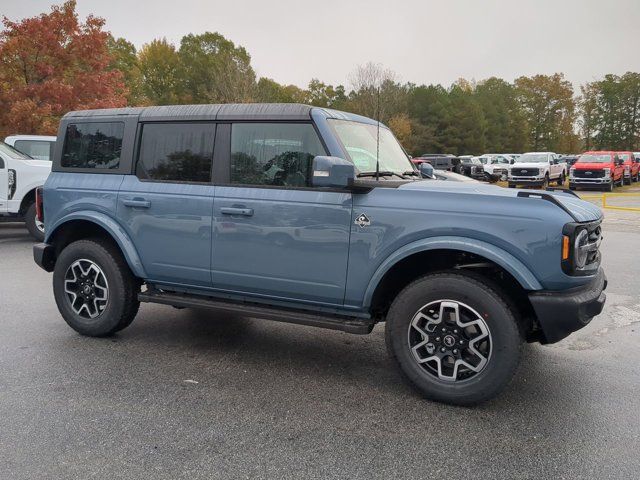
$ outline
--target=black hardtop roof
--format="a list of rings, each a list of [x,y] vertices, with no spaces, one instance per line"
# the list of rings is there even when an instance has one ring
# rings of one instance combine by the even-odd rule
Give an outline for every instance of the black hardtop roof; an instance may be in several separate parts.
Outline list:
[[[313,106],[301,104],[283,104],[247,103],[245,104],[216,104],[182,105],[119,108],[73,111],[66,114],[64,119],[77,118],[85,118],[124,116],[137,116],[143,121],[186,120],[271,120],[309,120]]]

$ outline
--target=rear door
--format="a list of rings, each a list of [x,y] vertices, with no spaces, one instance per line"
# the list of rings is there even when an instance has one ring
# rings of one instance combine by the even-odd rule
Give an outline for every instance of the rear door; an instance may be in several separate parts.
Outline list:
[[[126,175],[118,196],[118,216],[134,243],[150,280],[162,283],[210,287],[211,283],[211,236],[214,187],[211,183],[211,176],[215,130],[215,123],[158,123],[142,123],[140,130],[135,175]]]
[[[264,123],[239,123],[219,125],[216,149],[216,163],[219,152],[226,160],[215,165],[226,167],[216,171],[216,194],[214,204],[214,216],[212,268],[213,285],[216,289],[243,295],[277,297],[281,299],[338,305],[344,303],[352,203],[350,192],[314,189],[310,185],[312,158],[317,155],[326,155],[326,151],[312,123]]]

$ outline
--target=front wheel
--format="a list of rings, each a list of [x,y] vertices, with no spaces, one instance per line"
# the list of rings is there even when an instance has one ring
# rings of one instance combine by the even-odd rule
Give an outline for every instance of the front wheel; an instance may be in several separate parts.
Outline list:
[[[75,241],[62,250],[56,262],[53,277],[54,296],[59,310],[65,321],[75,330],[83,335],[99,337],[112,334],[128,326],[133,320],[139,308],[138,293],[140,284],[133,275],[118,249],[111,243],[101,239]]]
[[[496,396],[508,383],[516,371],[520,359],[522,339],[513,311],[493,286],[472,275],[446,272],[425,276],[413,282],[402,291],[394,301],[386,318],[386,339],[388,350],[407,379],[426,397],[433,400],[458,405],[475,405]]]
[[[557,183],[558,186],[563,186],[565,182],[565,176],[564,172],[562,172],[559,177]]]
[[[27,229],[32,237],[39,242],[43,242],[45,236],[44,227],[44,223],[40,221],[37,217],[36,210],[36,206],[33,202],[28,208],[24,216],[24,219]]]

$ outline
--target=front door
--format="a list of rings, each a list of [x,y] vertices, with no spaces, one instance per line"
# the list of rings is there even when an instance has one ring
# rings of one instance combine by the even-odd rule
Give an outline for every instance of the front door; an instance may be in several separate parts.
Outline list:
[[[214,221],[212,268],[213,285],[216,289],[245,295],[275,297],[287,300],[339,305],[344,301],[352,204],[351,193],[315,189],[310,187],[311,162],[314,156],[327,154],[313,126],[309,123],[236,123],[219,132],[230,136],[230,141],[219,142],[228,148],[228,170],[222,173],[224,185],[216,187],[214,206]]]
[[[133,241],[149,280],[163,283],[209,287],[211,283],[211,237],[214,188],[211,184],[211,174],[215,129],[215,125],[210,123],[147,123],[142,126],[140,146],[135,175],[126,175],[118,196],[118,217]]]

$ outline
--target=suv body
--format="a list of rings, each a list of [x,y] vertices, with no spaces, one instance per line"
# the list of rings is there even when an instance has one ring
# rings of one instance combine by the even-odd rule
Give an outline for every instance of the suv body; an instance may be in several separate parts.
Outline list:
[[[24,220],[29,232],[37,240],[41,242],[44,238],[44,224],[37,219],[35,206],[36,194],[36,189],[44,184],[51,170],[51,162],[33,159],[3,142],[0,142],[0,216]]]
[[[140,301],[236,312],[251,316],[368,334],[376,323],[384,321],[389,350],[406,376],[426,397],[455,404],[475,404],[496,395],[514,374],[523,340],[553,343],[585,325],[603,309],[606,282],[599,256],[601,210],[568,192],[519,192],[477,183],[422,180],[389,130],[366,117],[306,105],[247,104],[154,107],[72,112],[62,118],[53,169],[43,191],[46,241],[33,247],[35,262],[53,275],[54,298],[67,324],[84,335],[105,336],[127,327],[134,318]]]
[[[629,151],[624,152],[616,152],[616,156],[623,161],[622,168],[623,166],[623,182],[628,185],[639,180],[640,176],[640,164],[636,160],[634,153]]]
[[[578,160],[572,165],[569,175],[569,187],[573,190],[579,188],[595,188],[611,192],[616,184],[622,185],[624,180],[624,168],[622,160],[616,156],[616,152],[610,151],[588,151],[579,156]]]
[[[559,186],[564,184],[567,174],[567,165],[560,159],[559,155],[552,152],[528,152],[519,157],[518,159],[511,167],[508,179],[509,187],[513,188],[519,185],[536,186],[548,186],[551,181],[556,181]]]
[[[425,162],[430,163],[435,169],[440,170],[455,172],[458,170],[461,162],[459,158],[453,155],[447,154],[424,154],[420,156],[412,158],[413,165],[419,165]]]
[[[472,156],[459,156],[460,163],[458,166],[456,174],[458,173],[477,180],[486,180],[486,175],[483,166],[480,160]]]
[[[12,146],[17,150],[27,155],[36,160],[42,160],[51,161],[53,154],[56,140],[56,136],[30,135],[12,135],[5,138],[5,143]]]

